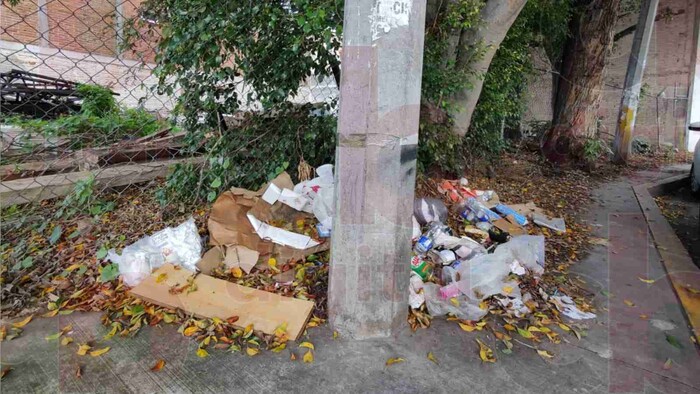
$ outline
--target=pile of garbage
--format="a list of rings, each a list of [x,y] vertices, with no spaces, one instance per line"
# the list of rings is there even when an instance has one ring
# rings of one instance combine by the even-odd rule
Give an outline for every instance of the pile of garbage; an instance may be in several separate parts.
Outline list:
[[[414,311],[425,308],[432,317],[451,315],[461,320],[478,321],[488,314],[493,305],[514,318],[521,318],[544,308],[542,302],[554,306],[562,314],[573,319],[587,319],[596,317],[593,313],[581,311],[570,297],[555,290],[551,295],[539,282],[545,268],[545,235],[529,235],[531,226],[535,225],[559,232],[566,232],[564,219],[549,217],[532,203],[509,205],[500,202],[496,191],[469,189],[467,180],[463,178],[457,181],[443,181],[438,189],[451,204],[461,227],[455,231],[447,225],[449,214],[447,207],[440,198],[418,198],[414,204],[414,242],[411,266],[409,305]],[[456,236],[457,232],[467,235]]]
[[[478,321],[495,308],[514,318],[522,318],[539,311],[554,308],[560,313],[573,319],[588,319],[596,316],[578,308],[574,301],[555,286],[543,286],[540,280],[545,271],[545,236],[532,231],[536,225],[560,233],[566,233],[566,225],[563,219],[550,217],[533,203],[510,205],[501,202],[496,191],[471,189],[467,180],[463,178],[455,181],[445,180],[437,188],[459,220],[448,220],[451,214],[441,198],[417,198],[414,204],[414,239],[409,292],[409,306],[414,310],[427,312],[432,317],[451,315],[461,320]],[[254,270],[274,270],[276,286],[285,286],[293,282],[306,257],[329,249],[334,203],[333,170],[331,164],[317,168],[317,177],[294,185],[287,173],[283,173],[258,191],[233,188],[221,194],[214,203],[208,220],[209,244],[211,248],[203,254],[202,240],[192,219],[174,228],[167,228],[124,248],[121,256],[110,250],[106,258],[118,265],[124,281],[129,286],[138,286],[142,281],[147,283],[133,290],[134,294],[153,292],[153,283],[144,280],[159,270],[163,276],[168,266],[179,266],[190,271],[225,279],[229,273],[238,279]],[[162,293],[163,301],[151,296],[145,298],[164,306],[173,306],[167,293]],[[458,228],[451,228],[448,223],[457,223]]]

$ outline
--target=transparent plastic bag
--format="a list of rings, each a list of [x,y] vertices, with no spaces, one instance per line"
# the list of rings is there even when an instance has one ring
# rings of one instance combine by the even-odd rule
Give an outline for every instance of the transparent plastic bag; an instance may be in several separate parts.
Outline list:
[[[191,218],[176,227],[168,227],[149,236],[145,236],[134,243],[125,247],[120,256],[114,249],[108,250],[107,260],[118,265],[120,273],[123,277],[125,283],[130,286],[135,286],[155,269],[166,263],[177,265],[192,271],[197,271],[196,264],[202,255],[202,243],[194,219]]]

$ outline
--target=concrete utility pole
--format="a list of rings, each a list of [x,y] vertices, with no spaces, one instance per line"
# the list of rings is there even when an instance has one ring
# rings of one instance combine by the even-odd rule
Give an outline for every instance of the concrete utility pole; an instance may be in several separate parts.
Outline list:
[[[346,0],[343,34],[342,69],[340,92],[340,107],[336,156],[336,208],[333,223],[329,292],[329,312],[331,325],[342,334],[358,339],[388,336],[406,322],[411,249],[412,218],[416,165],[426,0]]]
[[[614,144],[615,162],[626,162],[631,146],[632,136],[635,124],[639,101],[642,79],[655,19],[658,4],[658,0],[642,0],[637,27],[635,31],[625,79]]]

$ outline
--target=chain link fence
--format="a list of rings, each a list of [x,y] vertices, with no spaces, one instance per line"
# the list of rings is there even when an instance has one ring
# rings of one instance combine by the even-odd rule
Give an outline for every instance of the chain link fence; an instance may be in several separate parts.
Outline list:
[[[175,197],[159,195],[167,177],[178,163],[199,166],[211,159],[195,149],[186,149],[186,133],[174,115],[179,92],[159,95],[154,70],[158,39],[152,32],[138,36],[127,51],[124,44],[126,24],[135,17],[152,24],[139,13],[140,0],[21,0],[17,2],[3,1],[0,12],[0,122],[1,126],[0,167],[0,194],[2,237],[2,311],[4,315],[18,313],[49,288],[62,285],[66,275],[66,263],[102,271],[107,249],[124,247],[145,235],[194,216],[201,230],[206,226],[207,201],[200,201],[194,208]],[[333,108],[339,94],[334,79],[310,77],[288,101],[294,105],[311,104],[311,108]],[[241,113],[221,115],[231,127],[236,127],[248,112],[261,111],[261,104],[252,99],[240,105]],[[242,98],[249,91],[242,77],[234,81]]]

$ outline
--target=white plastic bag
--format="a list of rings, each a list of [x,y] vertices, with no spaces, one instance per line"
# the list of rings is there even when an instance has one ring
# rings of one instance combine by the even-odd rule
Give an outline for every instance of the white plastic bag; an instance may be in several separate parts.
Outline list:
[[[480,308],[478,302],[469,299],[463,295],[456,297],[458,302],[453,304],[450,300],[446,300],[442,299],[439,293],[440,286],[433,283],[425,283],[423,287],[423,291],[427,308],[431,316],[436,317],[443,316],[450,313],[460,319],[478,321],[487,314],[488,310]]]
[[[168,227],[149,236],[145,236],[134,243],[124,248],[120,256],[114,249],[109,250],[106,259],[119,266],[119,270],[126,284],[130,286],[135,286],[155,269],[166,263],[177,265],[192,271],[197,271],[196,264],[202,255],[202,245],[194,219],[191,218],[176,227]]]
[[[325,164],[316,168],[317,177],[307,181],[301,182],[294,186],[294,192],[306,198],[311,201],[311,211],[320,223],[321,231],[325,233],[332,229],[332,219],[335,207],[333,165],[329,164]]]

